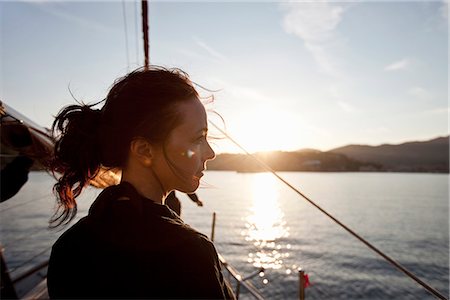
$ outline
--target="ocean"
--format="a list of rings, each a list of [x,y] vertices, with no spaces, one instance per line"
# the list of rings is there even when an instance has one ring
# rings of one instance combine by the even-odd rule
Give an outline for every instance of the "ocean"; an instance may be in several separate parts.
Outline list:
[[[178,193],[182,206],[182,218],[194,228],[210,236],[213,212],[216,212],[215,245],[224,258],[245,277],[256,272],[261,266],[266,269],[263,278],[257,275],[249,279],[267,299],[298,299],[298,269],[302,268],[308,275],[311,285],[306,288],[306,299],[435,299],[434,297],[328,218],[269,173],[245,173],[214,171],[207,171],[197,193],[205,206],[199,207],[185,195]],[[320,206],[381,250],[445,295],[449,297],[449,174],[397,173],[330,173],[280,172],[279,174]],[[0,205],[0,229],[3,252],[13,277],[48,257],[52,243],[63,232],[48,229],[48,222],[54,207],[54,197],[51,191],[54,180],[45,172],[31,172],[27,183],[17,195]],[[79,212],[77,218],[84,216],[92,201],[101,190],[90,188],[79,198]],[[253,299],[245,290],[241,289],[240,299]]]

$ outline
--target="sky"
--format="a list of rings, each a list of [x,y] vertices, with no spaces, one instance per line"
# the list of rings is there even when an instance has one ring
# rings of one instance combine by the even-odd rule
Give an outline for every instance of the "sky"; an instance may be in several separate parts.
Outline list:
[[[314,2],[239,1],[227,2],[150,2],[150,63],[170,67],[178,67],[189,73],[193,81],[209,90],[199,90],[206,97],[214,94],[214,102],[207,105],[208,110],[217,112],[223,117],[228,133],[250,152],[275,150],[292,151],[309,148],[325,151],[349,144],[379,145],[386,143],[396,144],[416,140],[426,140],[449,134],[448,69],[448,6],[446,2],[392,2],[388,1]],[[87,103],[97,102],[105,97],[114,80],[143,64],[142,36],[139,2],[126,0],[105,2],[67,1],[0,2],[0,99],[42,126],[50,127],[54,116],[63,106],[74,103],[72,96]],[[239,152],[238,148],[223,140],[214,142],[217,152]],[[211,120],[223,127],[221,120],[211,113]]]

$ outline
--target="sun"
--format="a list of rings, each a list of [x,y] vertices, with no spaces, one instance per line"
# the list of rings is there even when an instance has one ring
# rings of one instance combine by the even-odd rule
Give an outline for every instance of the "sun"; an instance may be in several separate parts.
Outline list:
[[[302,144],[301,131],[298,120],[293,114],[284,110],[271,106],[262,106],[257,108],[253,108],[250,112],[241,111],[234,114],[226,120],[227,130],[228,134],[250,153],[282,150],[283,151],[291,151],[300,149]],[[236,146],[232,146],[229,142],[221,144],[221,152],[241,152]]]

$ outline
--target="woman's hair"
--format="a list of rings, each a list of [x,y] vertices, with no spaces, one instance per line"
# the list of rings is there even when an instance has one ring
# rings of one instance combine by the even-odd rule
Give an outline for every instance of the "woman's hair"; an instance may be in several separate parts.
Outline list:
[[[127,160],[130,142],[136,137],[143,137],[157,143],[164,142],[173,128],[179,124],[179,115],[174,105],[183,101],[188,101],[199,97],[187,74],[179,69],[168,69],[152,66],[149,70],[139,69],[116,81],[106,97],[104,106],[100,109],[92,108],[97,104],[89,105],[84,104],[67,106],[58,113],[52,125],[53,134],[56,140],[52,170],[62,174],[54,186],[54,191],[57,197],[58,208],[50,221],[52,228],[68,223],[75,217],[77,210],[76,198],[87,184],[95,177],[101,166],[107,168],[123,168]]]

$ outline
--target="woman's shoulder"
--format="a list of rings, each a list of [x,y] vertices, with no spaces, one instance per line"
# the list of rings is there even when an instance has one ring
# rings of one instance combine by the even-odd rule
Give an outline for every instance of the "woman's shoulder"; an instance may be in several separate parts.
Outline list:
[[[165,231],[170,235],[174,237],[178,237],[179,239],[184,240],[191,243],[203,245],[212,245],[212,243],[206,235],[198,231],[189,225],[185,223],[182,219],[175,215],[173,216],[162,217],[161,220],[165,225]]]
[[[67,251],[75,251],[75,248],[77,248],[77,245],[84,244],[88,243],[87,240],[88,239],[90,230],[88,225],[89,221],[87,217],[83,217],[74,224],[69,228],[63,232],[53,245],[53,249],[59,249],[63,248]]]
[[[216,261],[217,257],[217,253],[214,245],[212,241],[204,234],[194,229],[188,225],[183,223],[179,229],[179,234],[184,245],[185,254],[191,253],[194,256],[205,257],[209,257]]]

